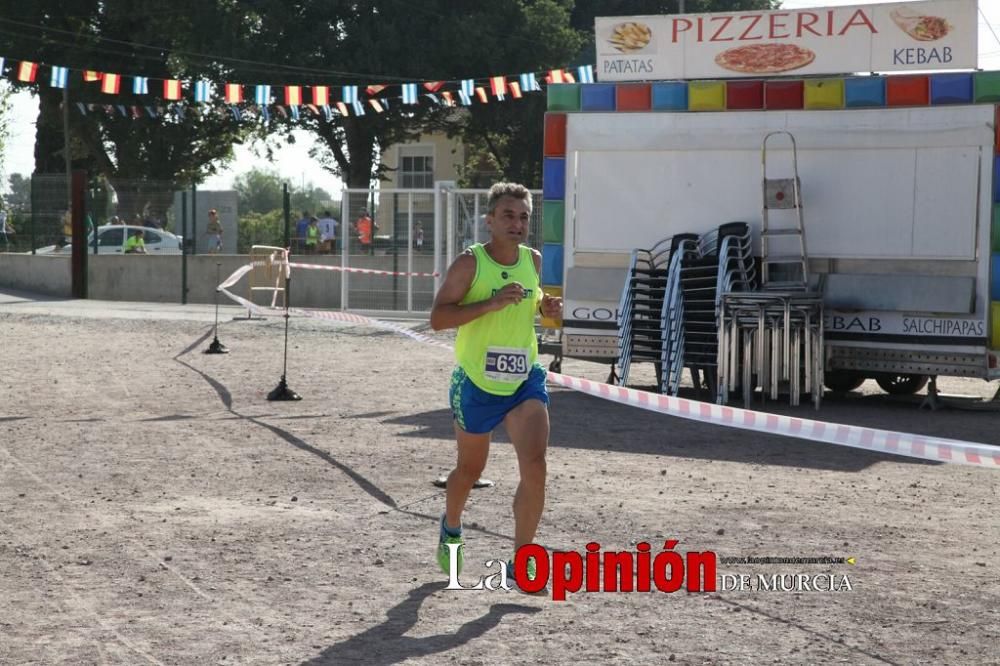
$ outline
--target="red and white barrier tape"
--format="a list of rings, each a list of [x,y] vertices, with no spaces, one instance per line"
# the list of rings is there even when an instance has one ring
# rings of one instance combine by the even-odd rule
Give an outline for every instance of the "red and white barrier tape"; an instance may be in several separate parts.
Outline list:
[[[785,436],[938,462],[1000,469],[1000,447],[977,443],[778,415],[664,395],[602,383],[549,371],[546,378],[550,383],[610,401],[659,413],[709,424],[755,431],[767,434]],[[367,325],[395,332],[420,342],[453,351],[451,344],[411,330],[405,326],[360,315],[333,311],[315,311],[289,308],[289,312],[306,317]],[[264,308],[226,290],[252,268],[245,265],[218,287],[229,298],[258,313],[285,313],[283,309]]]
[[[289,262],[289,266],[293,268],[300,268],[314,270],[325,270],[386,276],[437,277],[441,274],[437,272],[428,273],[424,272],[386,271],[381,270],[338,266],[309,264],[294,262]]]

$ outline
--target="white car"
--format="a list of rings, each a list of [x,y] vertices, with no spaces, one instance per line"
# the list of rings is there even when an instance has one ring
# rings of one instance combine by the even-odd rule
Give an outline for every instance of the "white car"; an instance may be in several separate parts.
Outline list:
[[[126,225],[105,225],[98,228],[98,254],[123,254],[125,241],[138,230],[142,230],[145,247],[147,254],[180,255],[182,251],[182,238],[167,231],[146,227]],[[54,245],[36,249],[37,254],[68,254],[71,250],[71,245],[59,246]],[[93,237],[91,234],[88,238],[88,253],[93,253]]]

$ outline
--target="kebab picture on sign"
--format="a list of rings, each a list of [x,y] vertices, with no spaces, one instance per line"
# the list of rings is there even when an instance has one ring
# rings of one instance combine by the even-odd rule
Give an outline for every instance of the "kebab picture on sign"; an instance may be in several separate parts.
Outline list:
[[[890,15],[894,23],[903,31],[917,41],[935,41],[947,36],[952,27],[944,18],[920,14],[909,7],[903,7],[892,11]]]

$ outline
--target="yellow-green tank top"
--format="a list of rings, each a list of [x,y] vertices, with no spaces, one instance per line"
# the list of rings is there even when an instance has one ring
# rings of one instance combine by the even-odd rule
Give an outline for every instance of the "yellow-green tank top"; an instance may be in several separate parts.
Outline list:
[[[503,287],[513,282],[521,283],[526,293],[522,302],[484,315],[458,328],[455,348],[456,360],[473,383],[482,390],[495,395],[512,395],[527,376],[537,359],[537,342],[534,326],[535,317],[542,293],[531,249],[523,245],[519,246],[518,261],[510,266],[501,265],[491,258],[481,243],[469,247],[476,261],[476,273],[469,290],[460,303],[465,304],[487,300]]]

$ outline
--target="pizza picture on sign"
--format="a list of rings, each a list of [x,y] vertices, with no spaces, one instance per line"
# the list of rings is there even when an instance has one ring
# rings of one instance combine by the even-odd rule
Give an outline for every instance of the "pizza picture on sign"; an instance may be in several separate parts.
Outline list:
[[[728,70],[741,73],[760,74],[772,74],[794,70],[808,65],[814,61],[815,53],[809,49],[792,44],[774,43],[767,44],[756,44],[732,48],[718,54],[715,58],[716,64]]]

